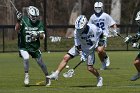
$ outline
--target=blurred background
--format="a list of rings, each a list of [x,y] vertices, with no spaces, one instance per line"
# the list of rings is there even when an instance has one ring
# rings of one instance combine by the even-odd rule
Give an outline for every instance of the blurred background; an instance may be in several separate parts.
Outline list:
[[[19,11],[23,13],[23,15],[26,15],[26,8],[31,5],[36,6],[40,11],[40,19],[44,22],[46,29],[45,33],[47,37],[46,38],[46,39],[41,41],[41,50],[44,51],[66,51],[72,47],[74,43],[73,40],[74,22],[78,15],[82,14],[86,15],[89,20],[90,16],[94,13],[94,4],[96,1],[100,1],[104,3],[104,11],[112,16],[115,21],[116,21],[118,26],[118,30],[121,35],[125,37],[128,35],[134,35],[138,30],[138,26],[136,25],[135,18],[136,14],[140,9],[140,0],[11,0]],[[14,30],[14,27],[17,20],[16,16],[16,12],[12,5],[11,6],[10,0],[0,0],[0,52],[14,52],[18,51],[17,44],[17,34]],[[125,44],[123,39],[119,37],[110,37],[108,40],[108,45],[107,50],[112,51],[118,51],[125,50],[123,51],[136,50],[130,47],[132,46]]]

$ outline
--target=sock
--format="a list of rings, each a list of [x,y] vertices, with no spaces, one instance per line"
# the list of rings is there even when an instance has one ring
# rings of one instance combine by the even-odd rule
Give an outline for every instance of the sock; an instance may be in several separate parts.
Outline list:
[[[26,73],[25,72],[25,76],[30,74]]]
[[[46,66],[42,60],[41,56],[40,58],[37,58],[37,62],[38,64],[41,68],[45,75],[46,77],[48,75],[48,71]]]
[[[96,78],[99,79],[101,77],[99,76]]]
[[[25,73],[28,73],[29,69],[29,63],[28,59],[24,59],[24,67]]]
[[[104,59],[108,58],[107,53],[104,58]]]

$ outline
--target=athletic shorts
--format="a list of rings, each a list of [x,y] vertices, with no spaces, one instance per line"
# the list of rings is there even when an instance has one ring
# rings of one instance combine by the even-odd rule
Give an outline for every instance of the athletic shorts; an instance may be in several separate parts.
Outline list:
[[[86,60],[87,65],[93,65],[95,62],[95,55],[94,51],[91,53],[86,55],[88,56],[87,61]],[[75,46],[74,46],[68,51],[67,55],[68,53],[73,59],[74,57],[79,55],[79,53]]]
[[[41,54],[42,54],[40,50],[38,50],[34,52],[29,52],[29,53],[32,57],[33,58],[40,58]]]
[[[22,50],[25,51],[26,51],[30,54],[29,55],[33,56],[31,57],[34,58],[40,58],[42,53],[41,52],[40,50],[34,51],[28,51],[26,49],[20,49],[20,55],[22,51]]]
[[[75,46],[74,46],[68,51],[67,55],[68,53],[72,58],[79,55],[79,53]]]

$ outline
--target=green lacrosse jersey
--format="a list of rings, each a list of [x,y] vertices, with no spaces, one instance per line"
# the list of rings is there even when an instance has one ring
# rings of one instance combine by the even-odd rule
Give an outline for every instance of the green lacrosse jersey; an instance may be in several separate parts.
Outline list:
[[[32,52],[37,51],[40,47],[40,41],[39,37],[37,38],[35,39],[37,40],[32,40],[32,35],[30,34],[34,31],[44,32],[44,24],[39,20],[38,20],[34,23],[32,23],[30,19],[28,17],[24,16],[21,21],[20,26],[21,24],[20,30],[19,43],[18,41],[19,45],[18,43],[19,48],[27,51]]]

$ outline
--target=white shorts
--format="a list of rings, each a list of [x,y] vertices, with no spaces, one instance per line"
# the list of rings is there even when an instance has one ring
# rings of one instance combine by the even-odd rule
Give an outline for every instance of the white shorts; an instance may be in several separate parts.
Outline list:
[[[73,46],[68,52],[68,54],[72,56],[73,57],[78,56],[79,55],[79,51],[77,50],[75,46]]]
[[[86,55],[88,55],[86,63],[88,64],[86,65],[94,65],[95,61],[95,52],[93,51],[92,53],[88,54]]]
[[[95,62],[95,54],[93,50],[93,52],[89,54],[85,54],[88,56],[87,61],[86,60],[87,65],[93,65]],[[75,46],[73,46],[68,52],[69,55],[73,57],[80,55],[79,54],[79,53]]]

